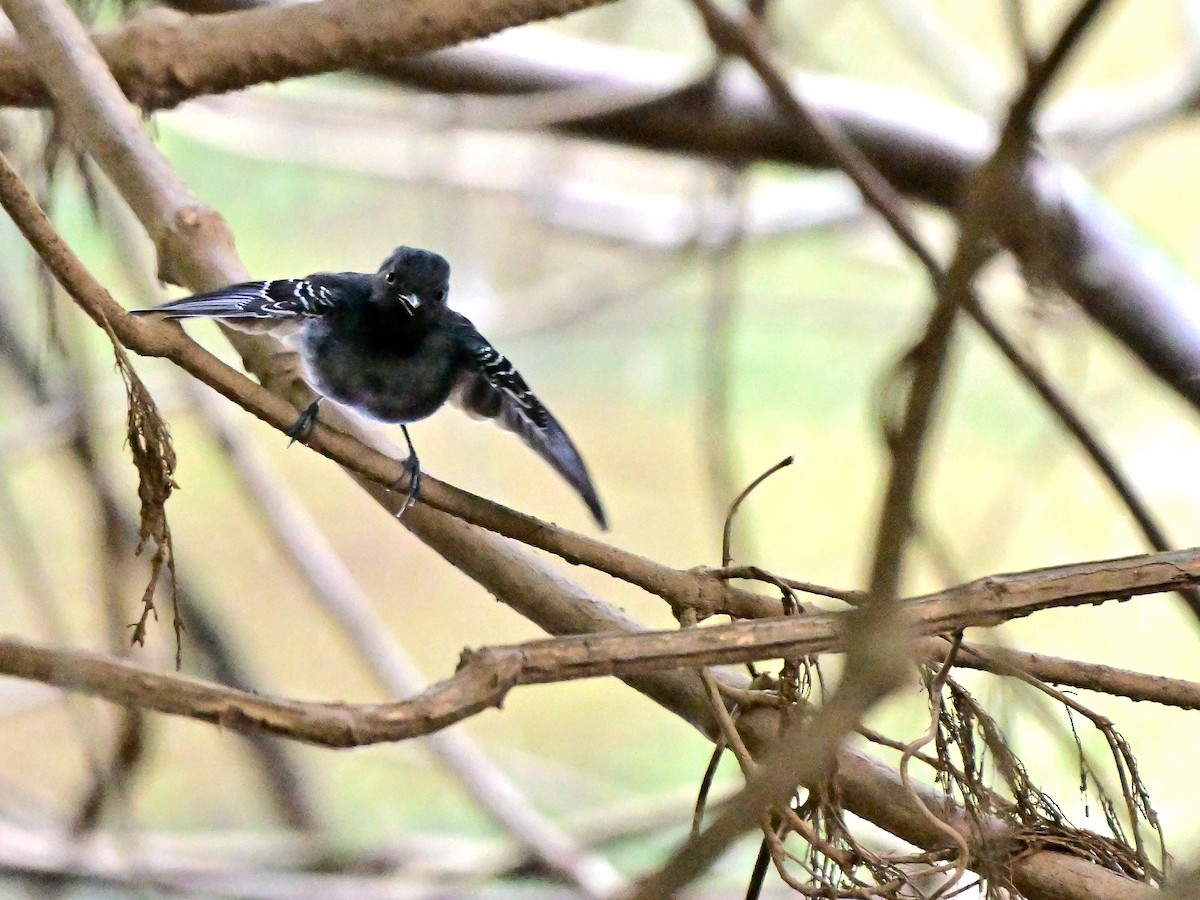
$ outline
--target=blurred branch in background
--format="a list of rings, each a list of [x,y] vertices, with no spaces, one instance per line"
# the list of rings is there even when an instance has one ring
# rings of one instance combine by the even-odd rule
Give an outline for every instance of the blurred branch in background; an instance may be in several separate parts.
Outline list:
[[[160,276],[197,290],[246,277],[229,230],[150,141],[123,93],[147,111],[203,95],[306,74],[371,72],[370,87],[344,78],[301,92],[202,99],[170,120],[211,144],[268,158],[316,161],[405,180],[405,202],[436,180],[456,252],[482,292],[492,288],[477,242],[506,243],[498,215],[467,227],[472,205],[444,195],[487,190],[521,196],[548,227],[510,261],[538,291],[573,295],[551,312],[525,316],[513,334],[540,335],[568,321],[600,332],[623,304],[632,315],[624,351],[661,313],[635,295],[687,273],[701,252],[714,260],[701,345],[701,396],[721,509],[737,485],[736,447],[764,437],[735,413],[740,321],[758,300],[746,284],[766,237],[796,242],[816,225],[862,220],[864,207],[844,180],[760,176],[758,162],[845,170],[930,282],[926,335],[904,359],[906,418],[890,430],[893,476],[876,518],[836,536],[851,548],[874,528],[876,562],[866,591],[836,591],[774,574],[757,563],[713,571],[657,561],[704,555],[649,543],[637,554],[512,511],[431,478],[402,524],[482,589],[557,638],[466,653],[458,673],[420,693],[420,674],[353,570],[333,549],[336,524],[392,553],[392,522],[309,515],[235,419],[197,385],[188,389],[236,475],[238,503],[262,518],[284,558],[351,639],[354,667],[371,672],[393,702],[362,704],[267,697],[208,610],[181,590],[180,602],[224,687],[73,649],[83,623],[43,623],[44,638],[0,641],[4,671],[126,704],[125,728],[111,735],[80,717],[77,740],[106,749],[74,818],[81,828],[104,826],[116,803],[127,823],[161,726],[141,733],[143,708],[205,720],[254,738],[282,820],[312,838],[298,847],[284,839],[253,860],[227,849],[149,867],[143,882],[167,890],[259,895],[448,890],[511,875],[564,880],[593,897],[620,890],[626,875],[538,808],[552,808],[545,784],[522,790],[460,733],[436,730],[498,703],[512,686],[612,674],[724,747],[737,748],[747,784],[714,811],[706,828],[672,855],[638,856],[629,874],[653,872],[633,894],[662,897],[699,877],[743,830],[759,826],[782,885],[819,896],[945,896],[982,877],[990,888],[1035,897],[1140,897],[1162,880],[1166,854],[1148,839],[1161,828],[1129,745],[1106,717],[1042,681],[1195,709],[1196,683],[963,641],[960,629],[1142,593],[1180,590],[1195,603],[1196,553],[1185,551],[986,578],[945,593],[899,601],[913,523],[941,511],[923,484],[940,480],[928,436],[939,421],[957,309],[967,312],[1063,425],[1130,510],[1151,547],[1166,549],[1164,528],[1119,459],[1028,351],[984,310],[983,264],[1005,247],[1034,289],[1053,282],[1194,407],[1200,399],[1197,288],[1138,240],[1066,161],[1092,165],[1129,136],[1189,112],[1188,82],[1092,128],[1070,124],[1071,97],[1032,119],[1050,79],[1103,3],[1082,3],[1045,59],[1034,50],[1044,39],[1018,2],[1004,5],[1023,76],[1009,88],[950,23],[911,1],[876,9],[948,93],[987,115],[1007,92],[1016,96],[1005,129],[911,91],[785,68],[768,59],[757,34],[702,0],[710,31],[702,61],[552,34],[511,32],[485,43],[414,55],[594,2],[382,5],[376,0],[327,0],[294,8],[203,0],[207,17],[148,10],[98,37],[95,55],[80,24],[55,0],[4,0],[21,38],[0,38],[0,102],[37,106],[56,97],[57,125],[101,167],[151,238]],[[342,747],[427,734],[441,761],[501,826],[502,859],[458,841],[454,865],[384,854],[390,882],[362,875],[363,855],[328,856],[338,841],[310,798],[323,764],[296,769],[270,734]],[[226,333],[259,387],[177,330],[132,321],[46,219],[15,168],[0,177],[6,207],[69,293],[120,346],[168,359],[279,430],[311,399],[291,355],[263,337]],[[82,597],[110,597],[108,633],[120,614],[130,528],[118,487],[95,457],[112,441],[82,360],[88,340],[64,340],[75,388],[47,393],[33,364],[16,378],[28,409],[17,421],[27,441],[54,448],[71,439],[102,515],[100,557],[115,562]],[[1099,804],[1107,834],[1076,827],[1030,771],[1035,755],[951,674],[969,667],[1028,684],[1057,705],[1045,715],[1077,756],[1083,806]],[[132,885],[140,857],[114,862],[104,836],[33,835],[3,826],[2,867]],[[587,164],[601,158],[580,138],[681,155],[706,179],[714,162],[727,174],[719,203],[656,184],[610,190]],[[309,446],[343,466],[384,510],[397,511],[395,450],[361,423],[325,414]],[[862,721],[885,694],[907,684],[908,635],[957,633],[914,643],[930,705],[916,716],[924,740]],[[638,262],[556,264],[569,231],[650,250]],[[832,699],[809,700],[796,657],[850,650]],[[27,594],[49,580],[33,528],[9,530]],[[625,388],[616,354],[596,375],[606,415],[619,416]],[[663,478],[643,459],[645,436],[606,420],[637,457],[636,495]],[[558,559],[605,574],[603,597],[559,572]],[[165,424],[139,386],[129,400],[168,450]],[[20,356],[27,316],[0,325],[0,354]],[[752,681],[702,665],[783,659]],[[951,211],[955,253],[915,201]],[[650,631],[648,600],[659,600],[686,628]],[[829,613],[794,596],[808,589],[861,609]],[[306,184],[305,225],[327,212],[328,198]],[[571,163],[546,168],[546,140],[570,142]],[[321,679],[324,696],[348,692],[350,667]],[[690,492],[675,488],[662,501],[682,525]],[[607,11],[632,27],[650,13],[627,2]],[[728,226],[702,233],[706,209],[730,212]],[[513,162],[521,145],[544,166],[532,176]],[[586,715],[616,732],[619,717],[601,704]],[[797,352],[774,339],[756,367]],[[855,731],[878,744],[878,759],[853,749]],[[747,55],[755,73],[730,59],[710,67],[711,53]],[[395,152],[397,128],[410,146],[429,145],[425,154]],[[253,598],[266,603],[275,581],[258,579]],[[653,724],[637,741],[661,754]],[[776,289],[794,303],[797,286],[778,277]],[[715,614],[749,621],[697,627]],[[396,82],[449,96],[412,96]],[[819,520],[832,512],[816,504],[803,515]]]
[[[557,50],[541,35],[534,47],[526,38],[448,51],[423,60],[389,60],[388,69],[425,89],[482,92],[585,91],[594,96],[629,98],[630,108],[560,125],[562,130],[655,148],[737,159],[768,159],[824,168],[830,158],[810,136],[789,127],[755,81],[737,72],[722,80],[714,99],[701,83],[646,104],[644,98],[678,83],[686,66],[665,58],[574,42]],[[999,236],[1036,272],[1055,279],[1082,308],[1127,345],[1159,376],[1194,403],[1200,402],[1200,391],[1191,375],[1200,369],[1200,349],[1196,345],[1195,288],[1130,235],[1117,216],[1069,170],[1045,160],[1033,160],[1026,179],[1014,185],[1023,214],[1012,218]],[[962,198],[964,180],[981,161],[987,143],[985,123],[914,94],[826,77],[800,79],[800,90],[812,105],[839,123],[898,190],[925,201],[954,208]],[[166,73],[155,75],[149,47],[157,59],[205,58],[186,44],[169,47],[185,30],[144,24],[154,39],[132,30],[123,42],[101,41],[127,93],[147,108],[179,102],[181,95],[160,96]],[[234,20],[242,13],[219,18],[220,35],[204,45],[204,53],[227,54],[230,66],[236,59],[238,84],[221,83],[221,89],[338,67],[326,56],[294,60],[295,71],[256,61],[231,35],[239,30]],[[0,46],[0,86],[1,101],[30,103],[42,100],[37,91],[20,89],[33,81],[17,50]],[[137,79],[159,78],[153,86]]]
[[[1193,374],[1200,369],[1195,286],[1166,263],[1160,253],[1138,241],[1099,196],[1066,167],[1035,154],[1024,177],[1013,184],[1013,208],[1022,211],[1004,221],[998,237],[1037,274],[1054,279],[1069,296],[1193,404],[1200,400]],[[986,122],[912,92],[809,73],[791,79],[810,105],[837,123],[897,190],[914,199],[955,210],[963,200],[965,179],[982,163],[989,143]],[[622,112],[557,126],[565,132],[657,149],[732,159],[759,159],[822,168],[832,164],[828,154],[810,133],[793,128],[758,83],[736,69],[721,81],[713,98],[696,88]],[[635,65],[627,50],[613,51],[593,43],[571,42],[571,63],[554,63],[568,53],[566,45],[554,53],[534,49],[528,39],[508,38],[405,62],[397,71],[406,82],[426,89],[524,92],[588,87],[597,94],[631,96],[671,66],[671,58],[644,53]],[[571,41],[554,36],[545,43]]]

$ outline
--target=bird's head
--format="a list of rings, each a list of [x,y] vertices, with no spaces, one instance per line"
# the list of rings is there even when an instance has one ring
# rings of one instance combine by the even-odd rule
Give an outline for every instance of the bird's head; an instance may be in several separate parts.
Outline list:
[[[372,300],[382,304],[397,304],[410,315],[424,314],[445,305],[448,296],[450,267],[446,260],[436,253],[411,247],[402,246],[396,248],[384,261],[373,279]]]

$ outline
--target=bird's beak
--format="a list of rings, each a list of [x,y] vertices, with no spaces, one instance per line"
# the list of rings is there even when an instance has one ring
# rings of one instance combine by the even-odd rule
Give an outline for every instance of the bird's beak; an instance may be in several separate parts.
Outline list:
[[[421,299],[415,294],[408,295],[400,294],[399,298],[406,311],[410,316],[414,314],[421,305]]]

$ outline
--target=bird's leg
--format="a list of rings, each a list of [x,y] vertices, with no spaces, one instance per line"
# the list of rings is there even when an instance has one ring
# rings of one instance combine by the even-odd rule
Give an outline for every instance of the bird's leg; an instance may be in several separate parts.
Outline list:
[[[392,490],[399,490],[407,477],[408,486],[405,498],[399,510],[396,514],[396,518],[401,518],[408,509],[416,502],[420,489],[421,471],[418,457],[406,426],[402,423],[401,426],[410,454],[403,464],[407,474],[393,483]]]
[[[303,440],[309,436],[317,423],[319,407],[321,398],[319,397],[307,406],[286,433],[290,437],[289,446],[297,440]]]

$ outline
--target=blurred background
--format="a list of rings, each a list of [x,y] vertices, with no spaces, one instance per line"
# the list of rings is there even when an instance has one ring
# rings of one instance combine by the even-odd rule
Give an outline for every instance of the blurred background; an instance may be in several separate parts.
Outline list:
[[[185,181],[227,220],[253,277],[293,277],[320,270],[372,271],[401,242],[442,252],[453,264],[452,301],[513,361],[581,447],[610,514],[614,544],[677,568],[719,564],[724,511],[744,484],[788,454],[796,461],[753,494],[736,522],[733,557],[789,576],[849,589],[864,586],[886,463],[880,436],[881,388],[921,327],[931,299],[925,278],[838,174],[770,161],[718,162],[700,155],[638,148],[556,127],[570,108],[599,109],[624,98],[560,87],[499,98],[421,90],[405,77],[325,76],[196,100],[154,115],[148,126]],[[344,628],[318,601],[266,516],[254,477],[296,502],[342,562],[386,634],[405,649],[427,682],[450,675],[463,648],[523,640],[541,633],[396,526],[332,464],[194,385],[166,362],[135,360],[173,430],[179,490],[169,504],[180,582],[257,691],[304,699],[389,699]],[[0,353],[0,602],[8,634],[103,651],[121,640],[111,621],[134,622],[146,569],[97,499],[96,470],[132,522],[137,484],[124,442],[124,395],[103,337],[39,275],[30,250],[6,218],[0,222]],[[102,816],[103,828],[129,843],[178,840],[188,854],[280,852],[306,815],[330,854],[429,865],[429,883],[508,895],[532,884],[453,872],[505,846],[503,833],[421,741],[341,752],[286,746],[308,808],[289,824],[241,737],[204,724],[150,715],[130,783]],[[1110,489],[994,350],[966,328],[933,444],[906,593],[931,590],[990,573],[1144,552],[1144,542]],[[1049,152],[1086,178],[1090,202],[1123,216],[1134,240],[1189,282],[1200,276],[1198,127],[1183,96],[1200,63],[1199,3],[1114,3],[1049,102],[1042,126]],[[614,679],[520,688],[504,704],[457,727],[550,819],[585,840],[613,829],[601,852],[629,875],[652,863],[684,836],[712,744]],[[967,147],[981,147],[1022,72],[1001,2],[779,0],[766,19],[773,52],[786,65],[888,90],[886,113],[919,121]],[[1086,415],[1179,547],[1200,544],[1199,415],[1050,286],[1031,291],[1010,259],[997,259],[979,282],[988,308]],[[0,680],[0,812],[12,831],[74,822],[122,721],[108,706],[11,679]],[[691,6],[665,0],[628,0],[483,42],[490,52],[586,73],[629,73],[651,97],[708,73],[714,52]],[[1177,597],[1159,596],[1040,614],[974,637],[1039,652],[1200,681],[1196,622]],[[591,535],[586,509],[516,438],[447,409],[410,429],[427,472],[490,499]],[[102,175],[62,153],[43,191],[60,229],[112,294],[127,307],[153,305],[183,292],[156,284],[150,245]],[[1190,859],[1200,842],[1190,761],[1200,733],[1195,713],[1087,694],[1131,741],[1174,854]],[[1017,685],[963,676],[1000,721],[1040,782],[1078,824],[1102,829],[1103,815],[1081,792],[1070,722]],[[568,573],[648,627],[675,627],[666,604],[593,571]],[[6,147],[34,173],[52,133],[44,112],[6,110],[2,117]],[[899,737],[925,728],[925,700],[915,684],[871,723]],[[715,895],[741,889],[757,844],[751,839],[705,882]],[[175,649],[167,616],[131,658],[166,668]],[[1046,41],[1071,3],[1024,4],[1034,42]],[[921,232],[949,253],[955,233],[946,211],[916,206]],[[184,671],[214,678],[197,628],[184,636]],[[216,326],[198,322],[187,331],[224,359],[238,363]],[[23,897],[25,869],[7,858],[0,894]],[[717,793],[741,782],[733,766],[721,765]],[[218,426],[252,462],[233,465]],[[112,25],[121,13],[98,7],[99,24]],[[1081,730],[1084,747],[1100,748],[1103,738]]]

